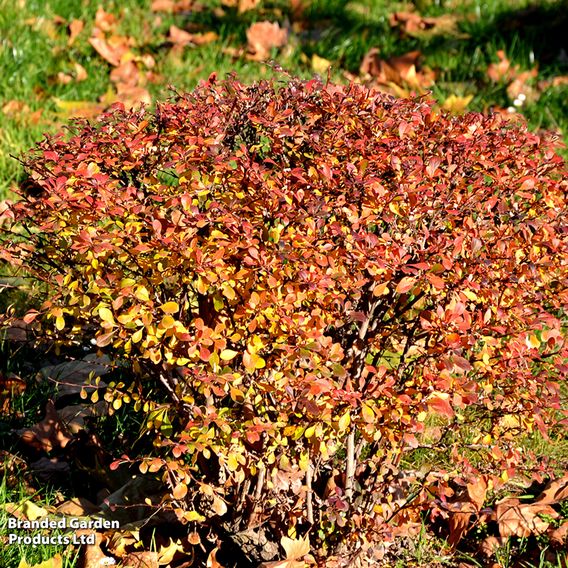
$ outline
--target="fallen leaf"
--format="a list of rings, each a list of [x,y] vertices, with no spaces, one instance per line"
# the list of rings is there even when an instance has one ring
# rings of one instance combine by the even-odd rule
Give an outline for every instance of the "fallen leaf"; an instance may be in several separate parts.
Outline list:
[[[452,94],[447,97],[442,105],[442,108],[456,114],[460,114],[464,112],[469,104],[473,98],[473,95],[459,96]]]
[[[91,544],[86,544],[82,546],[81,555],[79,566],[82,568],[86,568],[97,567],[95,568],[111,566],[117,563],[113,558],[108,556],[100,547],[106,543],[106,538],[101,533],[95,532],[95,543]]]
[[[169,566],[172,562],[176,554],[190,555],[185,550],[180,540],[169,539],[169,544],[166,546],[160,546],[160,549],[157,555],[157,563],[161,566],[165,565]]]
[[[140,84],[144,78],[139,69],[135,61],[131,60],[122,63],[111,71],[110,76],[110,80],[115,83],[121,83],[125,85],[135,86]]]
[[[84,22],[81,20],[73,19],[68,26],[69,36],[67,44],[69,46],[73,45],[75,41],[84,28]]]
[[[56,554],[55,556],[38,564],[30,564],[29,565],[24,556],[20,561],[17,568],[62,568],[63,564],[62,556],[60,554]]]
[[[16,431],[20,436],[22,442],[35,448],[42,451],[49,452],[57,448],[64,448],[73,438],[60,418],[55,408],[53,401],[49,401],[46,406],[46,411],[45,418],[40,422],[31,428]]]
[[[7,116],[12,118],[17,116],[23,113],[27,113],[30,110],[28,105],[22,101],[15,100],[11,100],[4,104],[2,108],[2,112]]]
[[[198,33],[191,33],[172,25],[169,30],[168,35],[168,40],[176,46],[184,46],[192,44],[195,45],[203,45],[209,43],[218,39],[218,35],[214,32]]]
[[[12,406],[12,402],[15,396],[21,395],[26,389],[26,383],[24,380],[13,374],[4,375],[0,373],[0,414],[11,414],[13,411]]]
[[[151,6],[151,10],[155,12],[167,12],[172,13],[189,12],[198,9],[193,0],[153,0]]]
[[[545,486],[543,490],[535,500],[535,503],[546,504],[555,504],[568,499],[568,474],[566,474],[562,477],[551,481]]]
[[[66,515],[76,517],[89,516],[99,512],[100,508],[85,498],[81,497],[75,497],[57,506],[56,512],[61,515]]]
[[[544,515],[554,518],[558,518],[558,514],[550,505],[543,503],[521,504],[519,500],[514,498],[509,498],[497,504],[495,511],[495,518],[498,524],[499,532],[502,537],[516,536],[523,538],[533,535],[543,534],[548,528],[550,523],[539,516]]]
[[[314,53],[311,59],[311,65],[314,72],[320,75],[326,75],[328,71],[332,64],[330,61]]]
[[[248,57],[253,60],[260,61],[267,59],[271,54],[272,49],[282,47],[287,44],[288,34],[287,30],[283,28],[276,22],[263,21],[254,23],[249,27],[246,33],[247,37],[248,47],[250,53]]]
[[[94,404],[85,404],[71,405],[58,410],[58,415],[69,431],[70,433],[75,434],[81,430],[85,429],[85,420],[91,418],[95,418],[107,416],[109,411],[108,404],[106,401],[101,400]]]
[[[399,87],[406,84],[415,89],[421,93],[434,82],[435,74],[429,69],[425,68],[419,70],[418,61],[421,55],[420,51],[414,51],[385,60],[380,57],[378,48],[372,48],[367,52],[362,61],[360,68],[360,74],[364,77],[375,80],[380,85],[390,87],[390,91],[399,96],[407,96],[409,93]]]
[[[398,27],[406,34],[415,37],[441,35],[450,35],[456,37],[467,37],[467,34],[460,34],[458,30],[459,17],[455,14],[444,14],[438,17],[425,17],[415,12],[409,12],[401,11],[390,14],[389,21],[391,27]]]
[[[260,4],[262,0],[238,0],[238,12],[241,13],[254,9]]]
[[[58,458],[51,458],[43,457],[38,460],[30,464],[30,468],[38,479],[45,483],[50,483],[55,484],[63,482],[68,479],[71,473],[71,469],[68,462],[65,461]]]
[[[207,560],[206,565],[207,568],[225,568],[216,560],[216,555],[218,551],[218,547],[215,547],[210,553],[208,556]]]
[[[549,529],[547,535],[550,541],[553,546],[559,548],[568,546],[568,521],[566,521],[558,527],[554,529]]]
[[[80,101],[74,100],[68,101],[55,98],[53,100],[58,110],[58,115],[63,119],[67,119],[77,117],[90,118],[94,118],[101,114],[106,109],[106,105],[100,103],[89,101]]]
[[[107,384],[102,381],[96,382],[96,378],[103,376],[113,369],[110,359],[106,355],[100,356],[94,354],[90,354],[79,360],[65,362],[57,365],[43,367],[39,372],[47,379],[55,383],[57,387],[57,392],[56,399],[66,395],[79,394],[84,388],[86,392],[90,393],[97,389],[107,388]],[[72,101],[59,101],[67,106],[63,107],[68,111],[75,108]],[[94,105],[102,111],[108,105],[97,103],[84,103]]]
[[[508,81],[513,79],[516,75],[518,70],[518,66],[512,67],[510,62],[506,56],[504,50],[498,50],[496,54],[499,60],[498,62],[492,63],[488,66],[487,73],[489,77],[493,82]]]
[[[127,56],[131,56],[128,39],[122,36],[111,36],[110,38],[106,39],[102,37],[92,37],[88,40],[91,45],[104,60],[116,67],[126,60]]]
[[[116,99],[122,103],[123,103],[126,109],[132,109],[141,106],[146,106],[151,104],[152,100],[150,93],[145,88],[121,83],[117,83],[117,94]]]
[[[477,512],[478,512],[482,509],[485,502],[488,486],[485,477],[480,476],[471,482],[466,484],[468,496],[470,501],[474,506]]]
[[[37,505],[31,501],[27,500],[21,503],[5,503],[0,505],[7,513],[19,519],[33,521],[47,516],[49,512],[46,508]]]
[[[461,502],[457,503],[452,503],[451,506],[449,518],[449,535],[448,542],[453,550],[454,549],[471,527],[470,521],[472,517],[477,511],[475,506],[470,502]]]
[[[106,12],[102,6],[99,6],[96,13],[95,18],[95,27],[104,32],[111,32],[115,27],[117,23],[116,17],[113,14]]]
[[[159,565],[158,560],[158,553],[155,551],[142,551],[140,552],[130,552],[123,558],[121,560],[122,565],[129,568],[158,568]]]
[[[281,540],[281,544],[285,551],[287,560],[295,560],[303,557],[310,552],[310,546],[309,537],[307,536],[303,538],[293,539],[284,536]]]

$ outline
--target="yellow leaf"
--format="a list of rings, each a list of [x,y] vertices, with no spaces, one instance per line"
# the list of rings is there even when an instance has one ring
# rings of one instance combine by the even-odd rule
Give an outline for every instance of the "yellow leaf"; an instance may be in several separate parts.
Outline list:
[[[330,61],[314,53],[311,60],[311,65],[314,72],[321,75],[325,75],[328,71],[332,64]]]
[[[109,309],[105,307],[99,309],[99,316],[101,320],[112,325],[115,325],[115,323],[113,315],[110,309]]]
[[[222,351],[221,352],[219,356],[220,356],[221,360],[225,361],[229,361],[231,360],[238,355],[238,352],[230,349],[226,349]]]
[[[143,333],[143,329],[140,329],[133,334],[131,339],[133,343],[137,343],[142,339]]]
[[[364,403],[363,403],[361,407],[362,416],[365,422],[370,423],[374,422],[375,420],[375,414],[371,407]]]
[[[197,512],[195,511],[189,511],[184,514],[183,517],[186,521],[191,522],[201,522],[205,520],[205,517],[204,517]]]
[[[26,561],[25,557],[22,557],[18,565],[18,568],[62,568],[63,564],[62,556],[60,554],[56,554],[55,556],[38,564],[30,564]]]
[[[281,544],[285,551],[287,560],[294,560],[302,558],[310,552],[310,546],[309,537],[307,536],[303,538],[296,539],[292,539],[285,536],[281,540]]]
[[[339,431],[341,432],[346,431],[350,424],[351,420],[351,417],[349,409],[339,420],[338,427],[339,425]]]
[[[56,329],[60,331],[65,328],[65,320],[63,316],[59,316],[56,318],[55,325]]]
[[[166,303],[159,307],[166,314],[173,314],[178,312],[179,310],[179,305],[175,302],[171,301]]]
[[[137,299],[144,302],[148,302],[150,299],[148,291],[144,286],[139,286],[134,294]]]
[[[167,315],[162,318],[162,319],[159,325],[160,328],[165,329],[169,329],[175,326],[175,320],[171,315]]]
[[[447,97],[442,106],[446,110],[456,113],[463,113],[473,98],[473,95],[469,95],[461,97],[452,94]]]

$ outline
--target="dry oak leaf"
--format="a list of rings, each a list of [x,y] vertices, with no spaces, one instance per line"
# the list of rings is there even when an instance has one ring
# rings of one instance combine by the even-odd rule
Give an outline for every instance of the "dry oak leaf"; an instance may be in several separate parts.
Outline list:
[[[278,22],[263,21],[252,24],[246,32],[249,53],[248,58],[252,60],[261,61],[267,59],[270,55],[273,48],[283,47],[287,43],[288,37],[288,32],[285,28],[281,28]]]
[[[64,423],[59,416],[55,408],[53,401],[49,401],[46,406],[46,413],[44,419],[30,429],[23,429],[17,431],[24,443],[42,451],[49,452],[55,448],[63,448],[73,439]]]
[[[540,515],[545,515],[554,518],[558,517],[558,513],[549,505],[545,503],[541,503],[521,504],[519,500],[514,498],[509,498],[497,504],[495,511],[495,518],[498,524],[499,532],[502,537],[517,536],[521,538],[536,534],[540,534],[546,531],[550,525],[549,521],[544,520]]]
[[[130,568],[158,568],[159,564],[158,561],[158,555],[156,551],[143,551],[139,552],[131,552],[121,559],[121,565]]]
[[[558,503],[564,500],[568,499],[568,474],[567,474],[557,479],[549,481],[535,501],[536,503],[547,504]]]

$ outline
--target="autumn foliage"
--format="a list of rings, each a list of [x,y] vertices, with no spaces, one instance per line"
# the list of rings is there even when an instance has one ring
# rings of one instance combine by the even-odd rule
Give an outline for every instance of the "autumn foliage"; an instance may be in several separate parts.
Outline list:
[[[549,141],[497,116],[446,116],[425,99],[398,100],[356,85],[342,86],[294,80],[245,86],[236,80],[218,84],[213,77],[192,92],[149,110],[127,112],[118,106],[94,123],[77,122],[70,134],[46,138],[24,161],[35,188],[4,213],[3,258],[26,269],[47,284],[45,303],[25,317],[63,345],[94,343],[116,363],[131,370],[132,383],[110,387],[105,395],[115,408],[127,403],[144,416],[144,434],[155,438],[153,455],[123,455],[119,461],[136,463],[141,473],[159,475],[170,489],[167,504],[190,526],[221,526],[232,532],[261,525],[276,541],[296,526],[326,553],[353,549],[411,517],[412,506],[396,509],[390,492],[402,454],[431,442],[433,419],[440,434],[433,443],[447,449],[463,482],[479,479],[493,487],[530,463],[520,446],[522,434],[538,429],[546,436],[549,426],[561,419],[561,378],[568,371],[565,332],[567,296],[566,167]],[[448,496],[445,471],[423,476],[408,505],[442,507]]]

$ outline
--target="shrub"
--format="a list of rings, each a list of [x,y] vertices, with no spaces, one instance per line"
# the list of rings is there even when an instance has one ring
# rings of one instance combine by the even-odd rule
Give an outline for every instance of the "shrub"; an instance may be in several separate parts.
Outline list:
[[[460,475],[483,473],[496,485],[524,462],[517,434],[538,428],[544,434],[561,409],[559,378],[566,372],[566,168],[549,141],[494,116],[447,117],[426,100],[397,100],[356,85],[347,87],[289,80],[277,87],[268,81],[246,87],[233,79],[219,85],[212,77],[191,93],[148,110],[129,112],[118,106],[94,123],[76,122],[71,135],[48,137],[23,161],[36,187],[3,214],[10,238],[3,240],[2,256],[47,283],[45,303],[27,316],[64,344],[95,345],[123,365],[131,365],[133,384],[106,392],[115,409],[126,403],[145,415],[145,433],[155,437],[155,455],[121,457],[137,462],[141,472],[158,472],[171,490],[171,506],[183,522],[211,524],[234,532],[263,522],[276,536],[312,526],[311,538],[330,553],[342,541],[351,550],[409,512],[395,508],[389,493],[403,451],[422,445],[431,429],[425,427],[435,414],[445,437],[437,443],[450,449]],[[416,503],[424,502],[431,491],[443,497],[444,476],[427,475]]]

